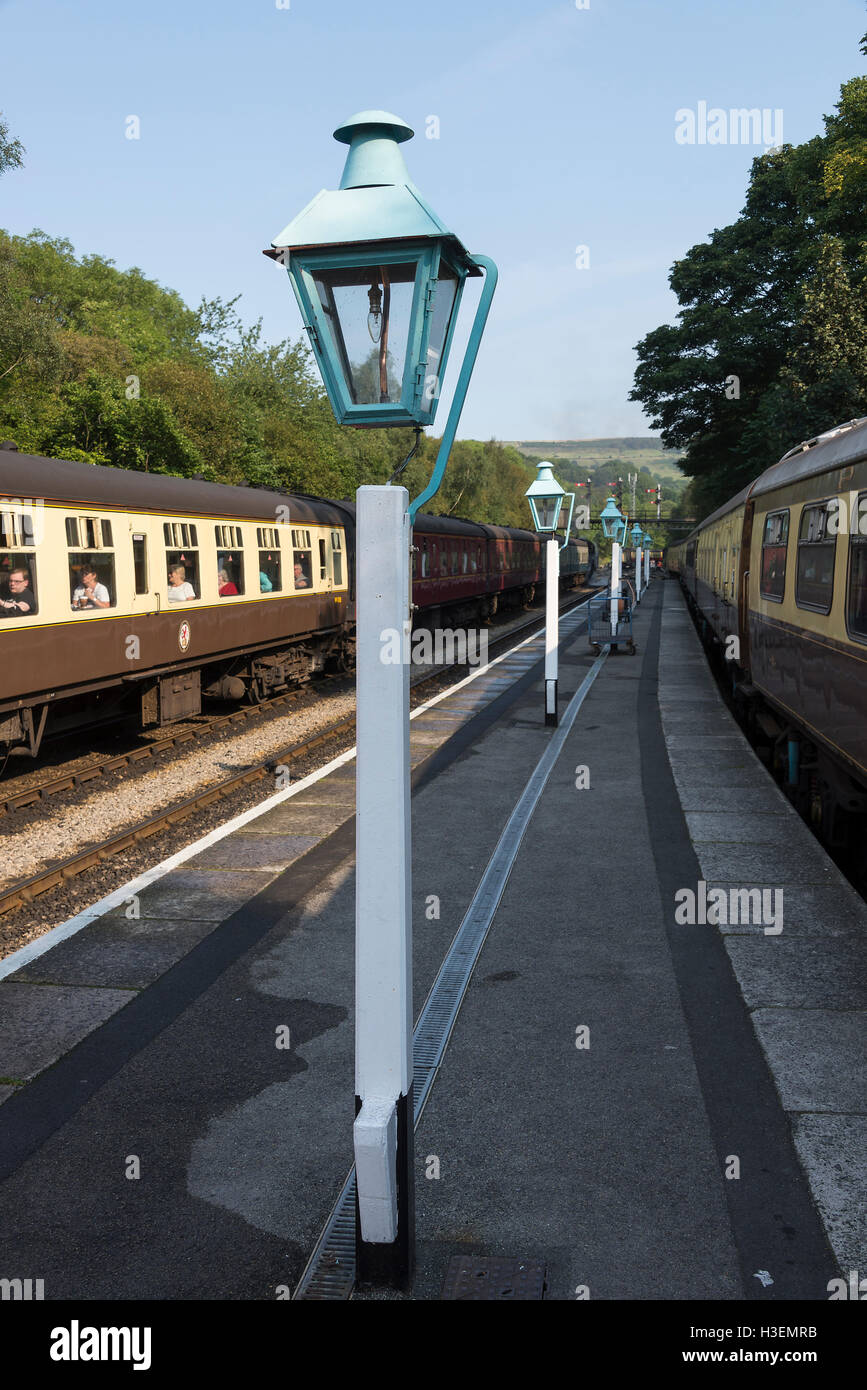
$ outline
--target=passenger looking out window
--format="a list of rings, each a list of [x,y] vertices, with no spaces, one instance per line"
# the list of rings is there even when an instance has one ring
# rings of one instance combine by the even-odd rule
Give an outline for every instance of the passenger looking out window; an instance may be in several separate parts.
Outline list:
[[[85,566],[81,573],[81,582],[73,589],[72,608],[76,610],[95,608],[104,609],[111,606],[109,591],[104,584],[100,583],[95,568]]]
[[[244,590],[243,569],[243,556],[238,550],[217,550],[218,578],[218,592],[220,596],[233,596],[243,594]]]
[[[114,559],[112,554],[89,555],[72,552],[69,556],[70,602],[72,610],[76,612],[97,609],[106,609],[114,606]]]
[[[9,618],[24,617],[37,612],[37,605],[32,583],[29,565],[14,565],[4,574],[0,568],[0,617]]]
[[[294,581],[295,589],[305,589],[311,587],[311,553],[307,551],[296,551],[294,553]]]
[[[168,568],[168,598],[170,602],[188,601],[197,598],[192,584],[186,580],[186,568],[184,564],[176,564]]]
[[[264,570],[260,570],[259,578],[260,584],[260,592],[264,593],[273,592],[273,584],[271,580]]]

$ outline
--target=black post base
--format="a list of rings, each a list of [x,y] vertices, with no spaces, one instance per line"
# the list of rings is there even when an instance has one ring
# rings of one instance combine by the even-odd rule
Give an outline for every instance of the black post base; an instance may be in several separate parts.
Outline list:
[[[545,727],[556,727],[558,723],[558,680],[545,682]]]
[[[413,1086],[410,1082],[408,1094],[399,1098],[397,1104],[397,1149],[396,1153],[398,1222],[396,1239],[387,1245],[365,1242],[362,1238],[358,1200],[356,1192],[356,1283],[409,1291],[412,1285],[415,1269],[414,1139],[413,1118]],[[355,1112],[357,1117],[363,1103],[356,1095]]]

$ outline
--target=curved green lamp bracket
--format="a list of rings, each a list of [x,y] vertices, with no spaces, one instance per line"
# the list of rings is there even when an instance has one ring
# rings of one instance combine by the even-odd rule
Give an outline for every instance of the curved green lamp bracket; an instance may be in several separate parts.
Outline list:
[[[498,271],[494,262],[486,256],[474,255],[471,260],[485,271],[485,280],[451,407],[431,478],[426,488],[410,505],[408,509],[411,525],[421,507],[435,495],[441,486],[468,389],[498,278]]]

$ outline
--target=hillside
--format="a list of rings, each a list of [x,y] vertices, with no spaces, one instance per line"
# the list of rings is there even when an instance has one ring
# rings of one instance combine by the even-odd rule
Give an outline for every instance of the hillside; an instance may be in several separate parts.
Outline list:
[[[683,451],[667,450],[655,436],[630,437],[595,438],[580,440],[538,441],[513,441],[513,446],[527,457],[561,459],[574,463],[581,469],[595,470],[599,465],[619,461],[631,471],[645,467],[663,480],[684,481],[684,475],[677,465],[677,460],[683,456]]]

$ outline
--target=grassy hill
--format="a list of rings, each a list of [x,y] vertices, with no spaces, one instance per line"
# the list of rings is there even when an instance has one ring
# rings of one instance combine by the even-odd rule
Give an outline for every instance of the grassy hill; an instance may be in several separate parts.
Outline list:
[[[677,459],[682,456],[681,452],[665,450],[659,440],[652,436],[550,441],[514,441],[514,447],[527,457],[567,460],[592,471],[601,464],[619,461],[631,471],[640,470],[643,465],[662,479],[684,481],[684,476],[677,465]]]

